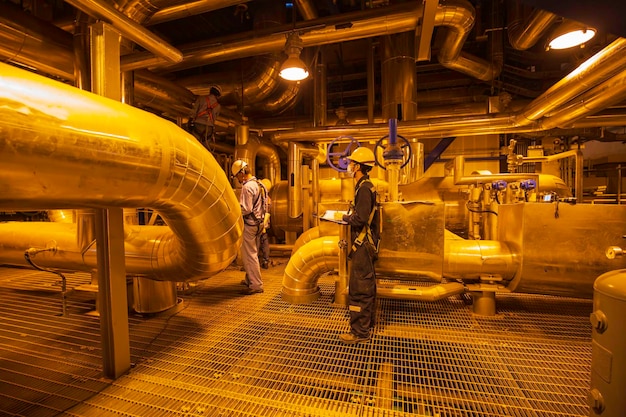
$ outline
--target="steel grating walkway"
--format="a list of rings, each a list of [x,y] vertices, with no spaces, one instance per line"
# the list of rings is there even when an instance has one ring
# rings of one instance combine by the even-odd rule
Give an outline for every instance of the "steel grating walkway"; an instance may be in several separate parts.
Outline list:
[[[93,293],[73,292],[68,295],[68,316],[63,318],[60,291],[55,275],[22,269],[0,268],[0,415],[7,416],[367,416],[581,416],[589,415],[586,399],[590,378],[591,350],[590,301],[541,296],[515,295],[497,297],[498,316],[476,317],[460,297],[433,303],[379,299],[378,322],[371,342],[349,347],[338,342],[337,335],[348,329],[347,308],[333,306],[334,276],[321,277],[322,298],[310,305],[291,305],[282,301],[280,294],[282,275],[287,259],[280,259],[280,264],[263,271],[267,292],[251,296],[238,295],[244,273],[234,267],[180,291],[181,304],[171,312],[147,317],[132,314],[129,320],[133,367],[128,374],[113,381],[102,378],[99,318],[86,314],[95,308]],[[87,274],[67,274],[69,288],[90,282]]]

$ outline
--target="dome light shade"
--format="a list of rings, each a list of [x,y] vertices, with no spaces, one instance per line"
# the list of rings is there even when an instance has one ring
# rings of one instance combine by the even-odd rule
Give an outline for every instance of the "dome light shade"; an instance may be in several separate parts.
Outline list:
[[[280,77],[286,80],[291,81],[300,81],[305,79],[309,76],[309,72],[306,67],[306,66],[302,60],[295,56],[291,56],[285,60],[281,67],[280,74],[279,72]]]
[[[309,72],[305,63],[300,58],[300,53],[303,47],[302,41],[297,33],[291,33],[288,37],[286,42],[285,51],[288,57],[284,62],[281,67],[279,75],[282,78],[289,81],[300,81],[307,78],[309,76]]]
[[[596,33],[595,29],[588,27],[583,24],[573,21],[565,21],[553,32],[548,44],[548,49],[564,49],[571,48],[576,46],[583,45],[594,37]]]

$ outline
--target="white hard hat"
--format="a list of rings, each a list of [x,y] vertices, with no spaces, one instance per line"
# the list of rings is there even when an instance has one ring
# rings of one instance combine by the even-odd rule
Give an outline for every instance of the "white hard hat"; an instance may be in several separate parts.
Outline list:
[[[350,156],[346,157],[347,159],[355,162],[361,164],[368,166],[373,167],[375,163],[375,157],[373,151],[368,148],[364,147],[359,147],[354,150]]]
[[[232,175],[235,176],[242,170],[249,165],[246,162],[242,160],[237,160],[232,164],[231,171]]]
[[[217,93],[216,95],[219,97],[222,93],[222,89],[220,85],[219,85],[214,84],[209,86],[209,90],[211,93],[211,90],[215,90]]]

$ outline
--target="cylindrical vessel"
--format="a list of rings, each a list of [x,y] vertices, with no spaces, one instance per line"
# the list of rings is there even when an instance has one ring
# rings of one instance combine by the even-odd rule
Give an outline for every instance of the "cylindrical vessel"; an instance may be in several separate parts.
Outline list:
[[[622,417],[626,411],[626,397],[623,390],[626,385],[626,332],[626,321],[622,318],[626,317],[626,268],[605,273],[598,277],[594,284],[594,294],[593,311],[590,317],[592,328],[592,360],[591,387],[588,398],[590,409],[589,416],[616,417]]]

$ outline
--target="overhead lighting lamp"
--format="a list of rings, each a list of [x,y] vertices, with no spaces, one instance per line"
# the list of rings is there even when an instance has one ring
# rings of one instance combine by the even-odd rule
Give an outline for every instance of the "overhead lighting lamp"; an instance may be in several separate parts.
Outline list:
[[[565,49],[585,44],[595,36],[596,30],[578,22],[569,20],[565,20],[553,33],[548,44],[548,49]]]
[[[279,75],[282,78],[289,81],[300,81],[305,79],[309,76],[309,72],[304,62],[299,57],[304,44],[297,33],[293,33],[288,36],[286,43],[285,52],[288,57],[284,62],[281,67]]]

